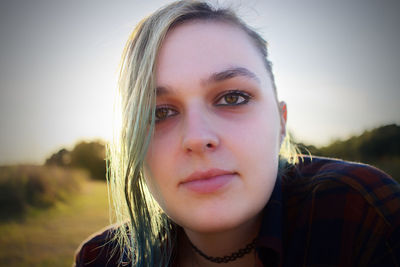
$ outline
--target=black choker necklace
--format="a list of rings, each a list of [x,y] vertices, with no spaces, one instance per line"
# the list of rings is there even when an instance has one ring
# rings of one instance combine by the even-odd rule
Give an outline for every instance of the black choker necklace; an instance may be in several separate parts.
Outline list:
[[[240,249],[236,252],[232,253],[230,256],[216,257],[212,257],[205,254],[200,250],[189,240],[190,243],[193,249],[200,255],[206,259],[212,262],[217,263],[227,263],[231,261],[235,261],[236,259],[240,258],[249,253],[254,249],[255,245],[257,239],[255,239],[244,248]]]

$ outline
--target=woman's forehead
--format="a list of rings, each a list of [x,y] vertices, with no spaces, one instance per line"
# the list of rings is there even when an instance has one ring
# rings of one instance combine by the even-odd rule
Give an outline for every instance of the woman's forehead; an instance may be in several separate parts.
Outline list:
[[[252,73],[261,80],[267,74],[262,56],[246,32],[239,27],[228,23],[217,21],[193,21],[177,26],[168,32],[159,52],[156,67],[156,76],[157,84],[162,84],[168,81],[175,81],[177,78],[188,77],[204,79],[215,73],[234,68],[238,69],[247,70],[247,73]]]
[[[195,46],[197,44],[201,46],[210,43],[222,42],[226,43],[233,40],[237,43],[251,45],[253,49],[257,50],[255,46],[252,43],[247,33],[240,27],[231,23],[214,20],[192,20],[178,25],[169,30],[163,43],[161,48],[171,46],[172,42],[175,46],[180,43],[181,47],[189,45]],[[232,42],[229,46],[233,46]],[[220,47],[214,47],[217,49]]]

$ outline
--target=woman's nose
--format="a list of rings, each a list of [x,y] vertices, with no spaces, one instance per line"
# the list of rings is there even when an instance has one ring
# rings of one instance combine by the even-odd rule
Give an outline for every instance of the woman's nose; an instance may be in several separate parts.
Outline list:
[[[182,144],[183,148],[186,152],[193,153],[202,153],[215,150],[219,144],[219,138],[214,128],[213,130],[212,122],[211,118],[201,111],[197,110],[198,111],[188,112],[184,124],[183,129]]]

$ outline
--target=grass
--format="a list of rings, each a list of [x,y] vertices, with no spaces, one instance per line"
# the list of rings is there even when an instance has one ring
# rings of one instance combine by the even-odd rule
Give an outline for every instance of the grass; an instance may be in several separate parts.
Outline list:
[[[50,266],[54,267],[61,266],[72,266],[74,253],[81,242],[94,232],[104,227],[109,224],[108,215],[108,201],[105,182],[87,181],[83,183],[81,193],[77,194],[63,202],[59,202],[49,209],[39,211],[36,209],[30,209],[24,220],[4,222],[0,224],[0,266],[39,266],[43,267]]]

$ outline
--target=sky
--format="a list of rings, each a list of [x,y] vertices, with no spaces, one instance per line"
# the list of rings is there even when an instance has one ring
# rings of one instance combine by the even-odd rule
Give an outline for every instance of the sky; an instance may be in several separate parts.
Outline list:
[[[112,108],[120,58],[124,46],[129,34],[139,20],[169,1],[152,1],[132,0],[128,1],[86,0],[0,0],[0,164],[31,163],[41,164],[53,153],[64,147],[71,149],[78,140],[107,139],[111,138]],[[360,134],[365,130],[391,123],[400,124],[399,100],[400,96],[400,33],[400,2],[396,0],[301,0],[258,0],[238,1],[219,1],[220,5],[229,5],[236,9],[243,19],[263,35],[269,44],[269,51],[280,99],[288,104],[288,128],[296,140],[319,146],[326,145],[332,141]]]

